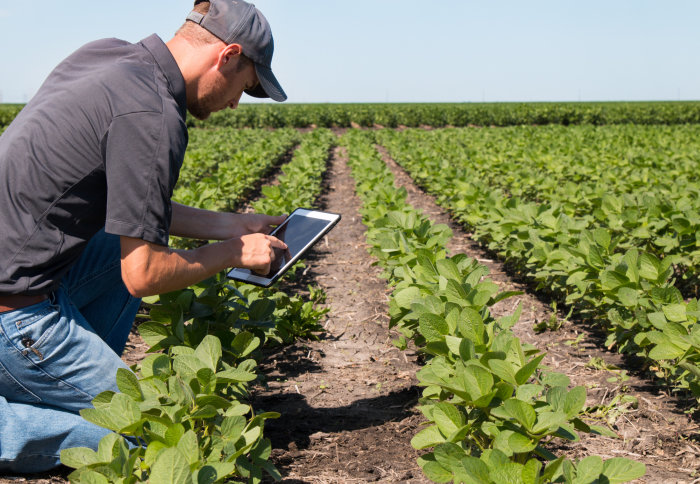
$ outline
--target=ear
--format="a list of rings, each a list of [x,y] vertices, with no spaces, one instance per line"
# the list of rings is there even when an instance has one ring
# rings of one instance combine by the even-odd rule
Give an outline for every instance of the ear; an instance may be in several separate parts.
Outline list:
[[[217,67],[221,67],[242,54],[242,48],[240,44],[229,44],[220,50],[217,62]]]

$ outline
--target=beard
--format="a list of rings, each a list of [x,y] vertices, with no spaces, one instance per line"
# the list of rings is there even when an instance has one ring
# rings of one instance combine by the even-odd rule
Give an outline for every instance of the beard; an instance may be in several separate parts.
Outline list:
[[[221,109],[226,106],[221,106],[222,93],[226,91],[227,81],[222,77],[217,76],[213,79],[205,78],[200,81],[197,87],[200,94],[195,101],[188,105],[188,112],[197,119],[202,120],[207,119],[212,113]]]

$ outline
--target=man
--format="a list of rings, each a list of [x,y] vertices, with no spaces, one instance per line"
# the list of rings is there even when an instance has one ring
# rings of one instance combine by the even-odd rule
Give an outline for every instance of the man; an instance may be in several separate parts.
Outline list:
[[[154,34],[136,45],[110,38],[85,45],[57,66],[34,97],[0,138],[0,357],[0,471],[37,472],[59,465],[60,449],[83,445],[94,448],[107,431],[83,420],[78,414],[99,392],[115,388],[116,369],[127,367],[120,359],[141,298],[186,287],[229,267],[244,267],[266,273],[274,257],[274,248],[286,248],[283,242],[266,234],[282,217],[208,212],[170,202],[187,145],[186,110],[201,120],[226,107],[236,108],[242,93],[284,101],[287,97],[270,69],[274,43],[268,22],[254,6],[239,0],[197,1],[185,24],[166,45]],[[221,241],[188,251],[168,249],[168,235]]]

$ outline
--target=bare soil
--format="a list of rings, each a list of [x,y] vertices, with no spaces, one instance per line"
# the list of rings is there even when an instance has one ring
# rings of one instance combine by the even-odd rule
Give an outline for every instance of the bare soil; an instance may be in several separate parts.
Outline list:
[[[331,311],[325,324],[326,332],[319,341],[302,341],[269,355],[263,367],[269,381],[267,388],[256,389],[253,404],[255,409],[280,411],[284,418],[266,424],[265,433],[273,442],[273,460],[288,483],[385,482],[427,482],[416,463],[417,452],[410,446],[410,440],[417,431],[422,417],[415,407],[420,393],[417,387],[415,355],[401,352],[390,343],[394,337],[388,331],[387,286],[368,254],[359,209],[361,203],[356,196],[344,153],[337,148],[325,176],[326,189],[319,202],[319,208],[342,214],[343,218],[306,262],[309,269],[305,277],[324,289]]]
[[[319,208],[342,213],[342,220],[307,260],[307,271],[294,288],[304,288],[310,282],[323,288],[327,295],[326,304],[331,310],[324,323],[326,331],[318,341],[300,341],[290,346],[268,351],[262,367],[268,383],[253,389],[252,404],[259,411],[279,411],[283,417],[266,423],[265,435],[273,441],[272,460],[282,474],[284,483],[361,483],[365,482],[428,483],[415,462],[419,454],[409,444],[424,419],[416,407],[420,392],[415,376],[418,366],[415,353],[398,351],[390,342],[396,337],[388,329],[388,289],[368,252],[353,184],[343,151],[337,148],[331,157]],[[447,249],[452,253],[464,252],[489,267],[490,277],[505,290],[523,290],[523,295],[503,301],[492,309],[496,316],[512,313],[518,304],[523,304],[523,315],[513,331],[523,340],[548,353],[544,363],[570,376],[574,385],[586,385],[589,406],[608,406],[617,398],[628,395],[636,397],[637,405],[609,408],[602,418],[622,439],[583,435],[580,442],[560,444],[552,450],[577,458],[592,455],[633,458],[647,464],[647,476],[637,482],[652,483],[700,483],[699,423],[684,413],[685,404],[639,371],[637,363],[605,350],[602,335],[582,321],[567,321],[555,313],[561,327],[554,331],[535,333],[533,324],[551,319],[552,312],[549,301],[538,298],[528,285],[481,248],[400,169],[384,152],[384,158],[396,176],[398,186],[407,187],[410,202],[438,223],[447,223],[455,234]],[[67,468],[35,476],[0,477],[0,483],[29,482],[41,484],[66,482]],[[146,347],[134,329],[123,359],[130,365],[143,358]],[[617,369],[607,370],[591,363],[593,358]]]

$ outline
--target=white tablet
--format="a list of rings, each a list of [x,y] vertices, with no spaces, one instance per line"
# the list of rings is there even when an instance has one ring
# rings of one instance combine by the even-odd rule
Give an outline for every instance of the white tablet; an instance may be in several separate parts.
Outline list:
[[[272,264],[268,274],[262,275],[247,269],[234,268],[228,274],[228,278],[264,287],[268,287],[275,282],[290,268],[322,237],[340,220],[341,216],[337,214],[298,208],[294,212],[269,234],[281,240],[287,244],[288,250],[275,249],[276,257]]]

